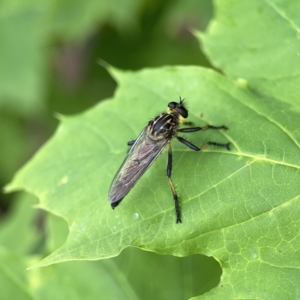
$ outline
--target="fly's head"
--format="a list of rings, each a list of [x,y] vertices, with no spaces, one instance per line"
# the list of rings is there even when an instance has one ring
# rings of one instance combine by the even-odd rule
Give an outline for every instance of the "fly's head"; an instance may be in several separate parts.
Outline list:
[[[179,103],[175,102],[170,102],[168,105],[168,113],[170,114],[174,113],[179,115],[180,118],[184,118],[184,119],[188,117],[188,111],[185,107],[183,102],[185,100],[180,98],[180,102]]]

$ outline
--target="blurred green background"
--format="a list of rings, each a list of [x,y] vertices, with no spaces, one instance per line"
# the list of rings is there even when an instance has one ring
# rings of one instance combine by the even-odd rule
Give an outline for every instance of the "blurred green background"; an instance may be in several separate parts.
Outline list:
[[[136,70],[147,67],[159,67],[165,65],[194,65],[210,67],[209,63],[201,52],[198,42],[191,32],[194,28],[204,30],[213,14],[212,2],[208,0],[191,0],[187,1],[173,0],[160,1],[146,0],[101,1],[93,0],[87,1],[53,0],[37,1],[5,0],[0,2],[0,148],[0,184],[3,188],[12,178],[15,172],[30,159],[39,148],[51,137],[58,125],[55,113],[70,115],[82,112],[104,99],[113,95],[116,85],[105,69],[97,64],[97,60],[101,59],[120,69]],[[60,224],[65,228],[60,241],[52,241],[50,236],[51,227],[45,213],[29,208],[38,201],[32,197],[20,193],[8,194],[0,193],[0,245],[19,255],[43,255],[59,246],[64,240],[68,232],[66,224]],[[208,289],[217,284],[219,278],[212,278],[212,282]],[[196,293],[205,292],[196,286],[190,290]],[[220,271],[217,263],[213,260],[210,268],[216,267]],[[169,257],[169,263],[173,266],[172,259],[180,259]],[[195,261],[201,264],[201,255]],[[21,238],[14,236],[17,231]],[[129,255],[125,250],[124,258]],[[127,266],[127,272],[132,268]]]

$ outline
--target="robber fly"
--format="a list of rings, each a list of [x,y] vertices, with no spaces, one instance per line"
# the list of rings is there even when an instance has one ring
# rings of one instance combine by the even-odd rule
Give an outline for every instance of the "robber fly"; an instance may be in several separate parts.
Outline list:
[[[180,99],[180,103],[170,102],[168,105],[168,111],[161,114],[149,122],[147,126],[143,130],[135,141],[127,142],[131,148],[121,166],[115,176],[110,187],[108,195],[109,200],[113,209],[118,206],[123,199],[135,185],[140,178],[152,164],[164,149],[168,145],[168,152],[167,175],[168,179],[175,203],[176,223],[181,223],[181,214],[177,194],[171,177],[172,167],[172,153],[171,142],[172,138],[176,137],[178,141],[195,151],[200,151],[211,145],[225,148],[229,151],[229,143],[224,144],[210,141],[200,147],[196,146],[182,137],[178,136],[177,133],[188,133],[210,129],[227,129],[227,126],[217,126],[207,125],[203,127],[183,128],[179,128],[180,123],[191,125],[191,123],[183,121],[188,117],[188,111],[184,105],[184,99]]]

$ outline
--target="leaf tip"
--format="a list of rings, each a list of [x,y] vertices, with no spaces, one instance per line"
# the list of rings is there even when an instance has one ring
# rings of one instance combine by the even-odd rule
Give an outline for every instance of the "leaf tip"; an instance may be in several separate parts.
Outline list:
[[[108,69],[110,66],[107,62],[102,59],[98,58],[100,59],[97,59],[96,63],[97,61],[97,65],[98,64],[106,69]]]
[[[190,28],[190,31],[194,36],[200,40],[204,37],[204,32],[201,32],[200,30],[192,28],[191,30]]]
[[[14,186],[13,182],[11,182],[9,183],[2,188],[3,193],[10,193],[17,190],[16,186]]]
[[[117,81],[119,81],[119,77],[121,76],[122,72],[105,61],[101,59],[98,59],[97,62],[98,64],[106,69],[113,78],[114,79]]]
[[[32,270],[33,269],[38,267],[34,265],[35,266],[31,266],[27,268],[26,267],[26,271]]]
[[[59,119],[57,120],[61,121],[65,119],[65,116],[57,112],[54,112],[53,114],[54,118]]]

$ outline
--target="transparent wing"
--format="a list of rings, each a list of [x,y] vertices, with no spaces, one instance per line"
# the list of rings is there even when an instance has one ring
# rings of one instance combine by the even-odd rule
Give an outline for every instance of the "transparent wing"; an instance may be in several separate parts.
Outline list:
[[[131,148],[121,166],[116,174],[110,187],[109,194],[109,200],[113,208],[117,206],[126,195],[134,186],[139,179],[151,165],[159,155],[165,147],[169,140],[167,139],[160,141],[154,141],[150,139],[147,133],[147,126],[141,133],[138,137],[136,141]]]

